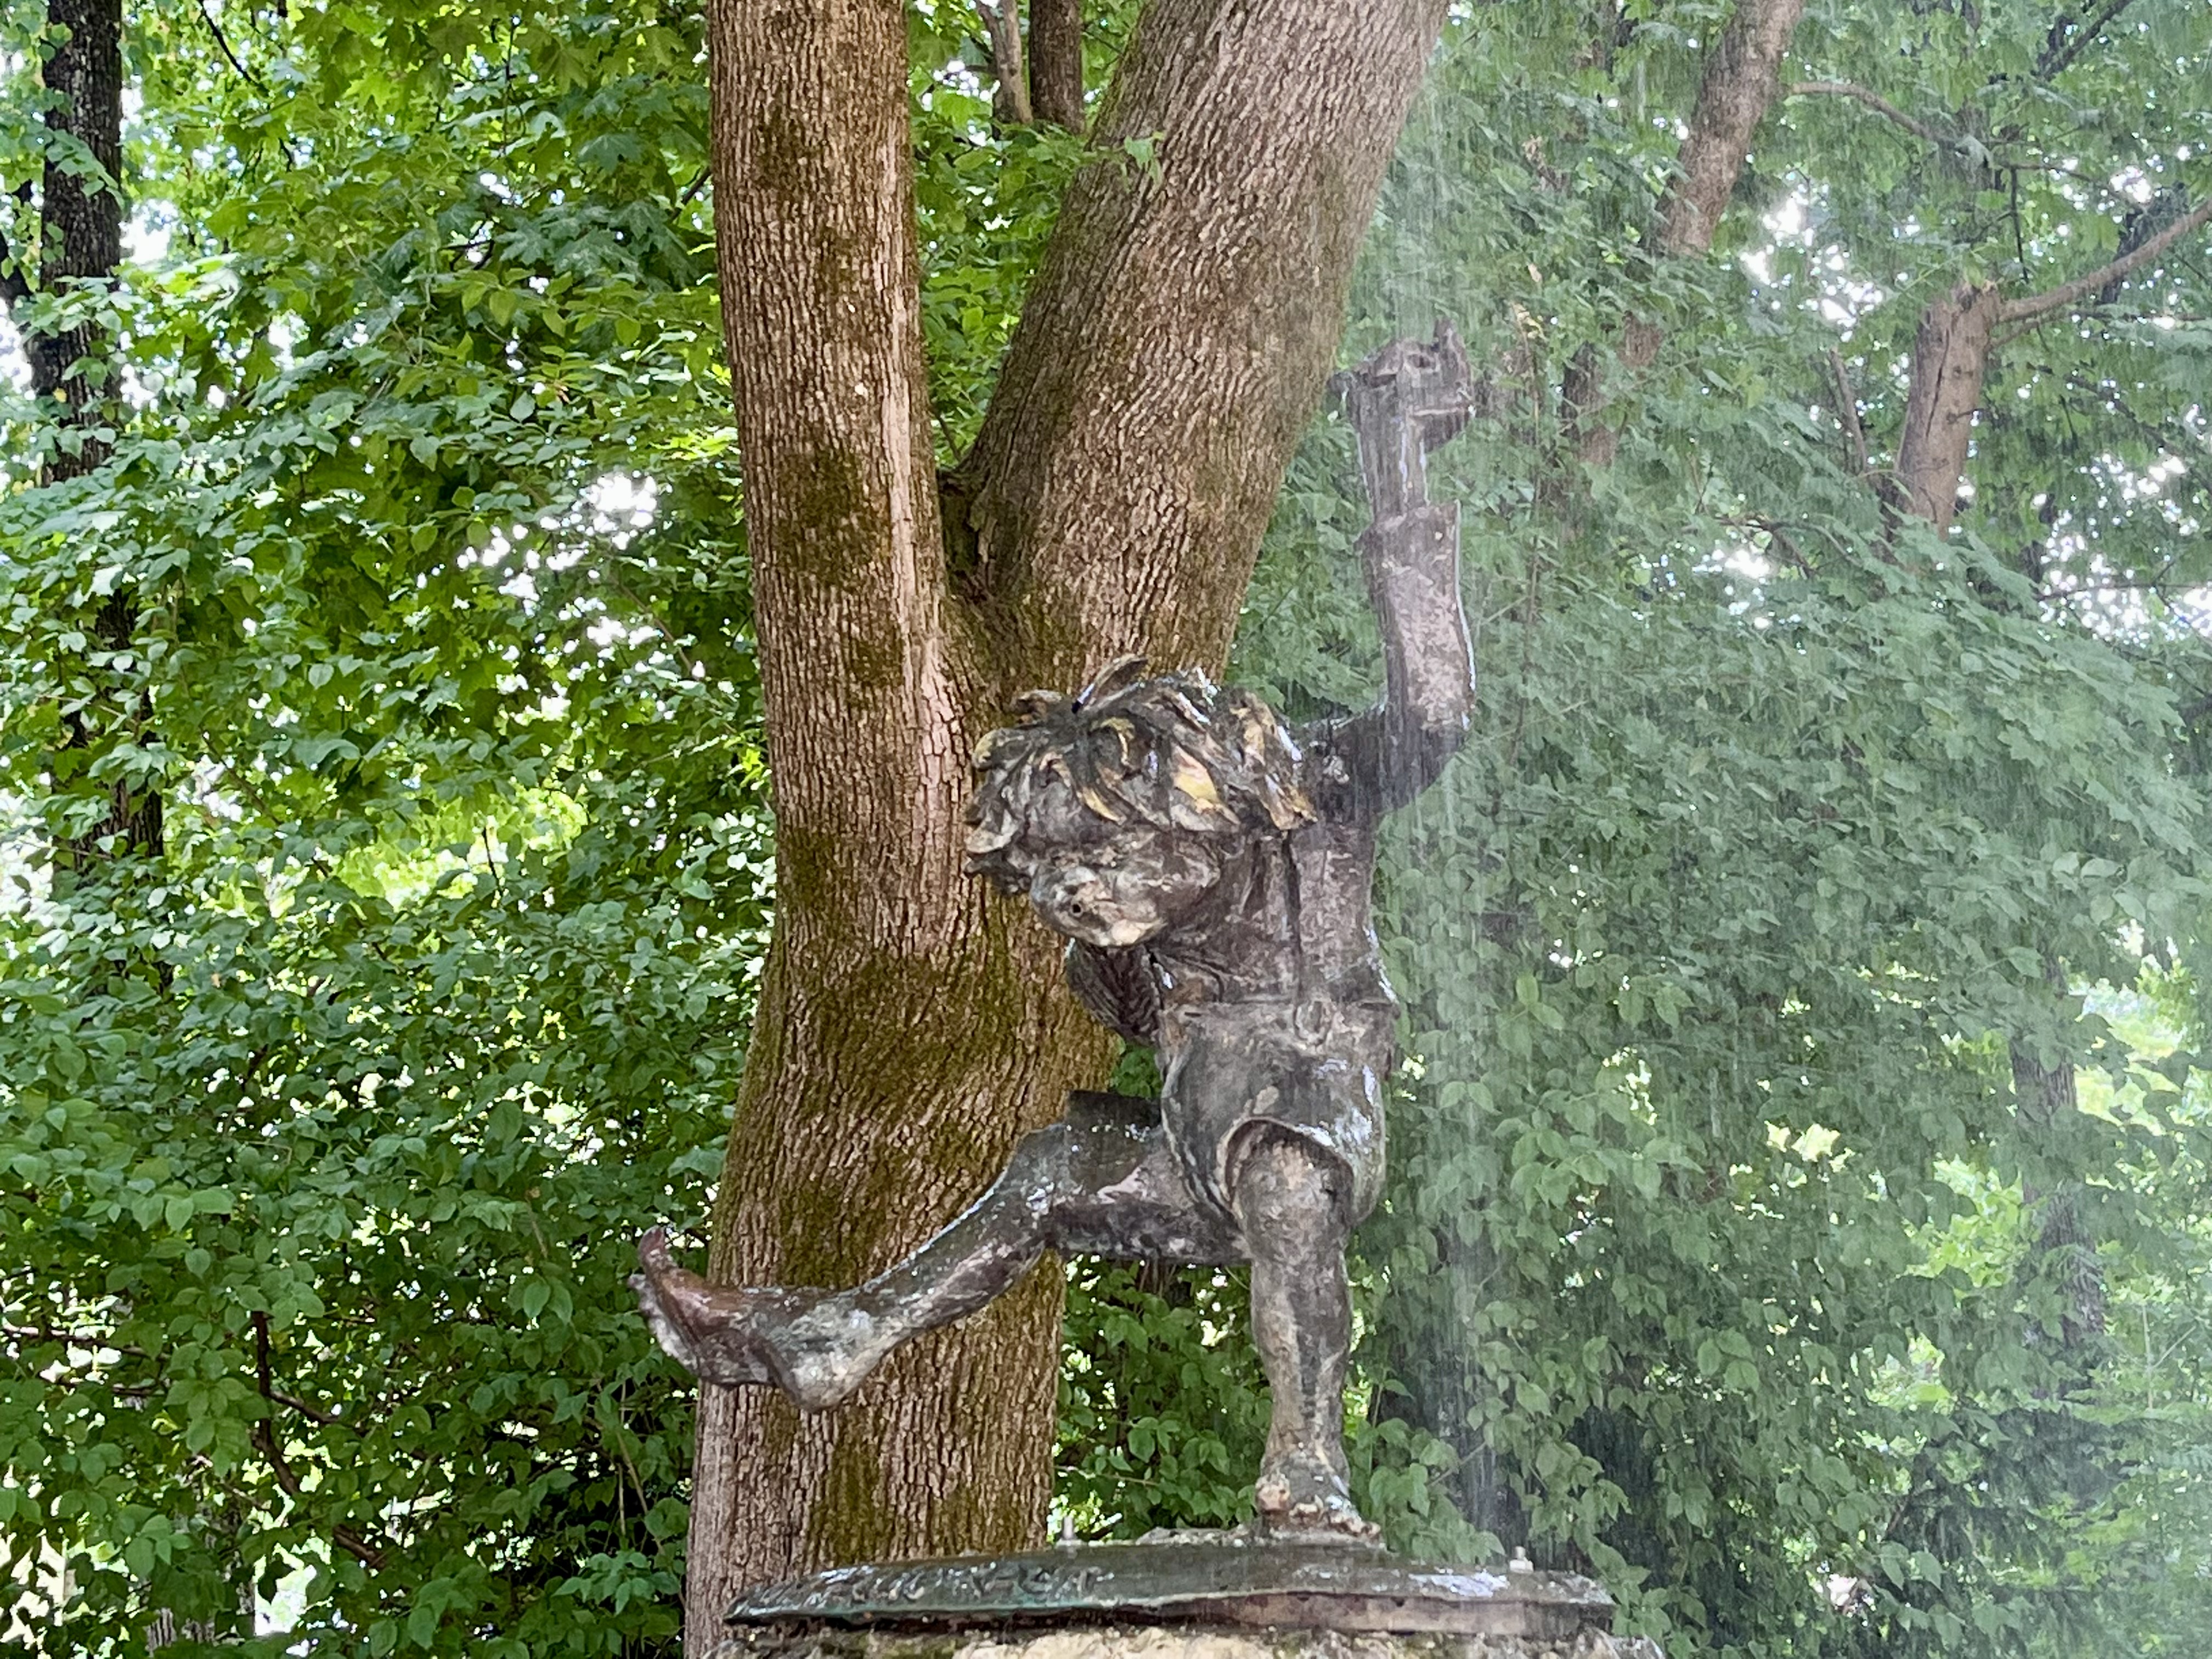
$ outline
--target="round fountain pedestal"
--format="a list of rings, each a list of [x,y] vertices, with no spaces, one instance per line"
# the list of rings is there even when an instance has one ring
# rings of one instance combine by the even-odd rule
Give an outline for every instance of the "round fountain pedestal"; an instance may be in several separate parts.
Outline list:
[[[1613,1602],[1592,1580],[1516,1568],[1494,1571],[1403,1561],[1368,1547],[1255,1540],[1229,1533],[1121,1544],[1073,1545],[1022,1554],[847,1567],[754,1591],[731,1611],[723,1659],[1659,1659],[1650,1643],[1612,1635]]]

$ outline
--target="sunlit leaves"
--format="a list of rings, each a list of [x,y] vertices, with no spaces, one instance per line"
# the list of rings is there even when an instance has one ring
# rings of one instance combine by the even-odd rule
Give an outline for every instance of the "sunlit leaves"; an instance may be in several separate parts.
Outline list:
[[[165,1620],[180,1639],[284,1650],[571,1653],[664,1650],[675,1638],[689,1435],[685,1385],[642,1331],[622,1282],[629,1238],[695,1212],[732,1091],[770,894],[744,556],[709,274],[697,19],[347,7],[226,16],[242,81],[190,8],[135,13],[134,192],[167,238],[111,301],[132,380],[114,463],[89,481],[0,498],[9,652],[1,748],[11,821],[0,1148],[10,1261],[0,1430],[11,1479],[0,1538],[48,1651],[118,1651]],[[161,790],[167,855],[54,890],[43,846],[99,810],[95,789],[127,773]],[[155,739],[64,748],[62,716],[109,684],[151,696]],[[127,652],[88,651],[85,608],[125,586],[141,620]]]

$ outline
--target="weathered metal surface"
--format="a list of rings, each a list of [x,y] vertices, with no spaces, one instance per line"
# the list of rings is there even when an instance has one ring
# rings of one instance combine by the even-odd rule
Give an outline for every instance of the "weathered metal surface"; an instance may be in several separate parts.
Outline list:
[[[1246,1540],[1233,1534],[1213,1540],[1068,1546],[1024,1553],[841,1568],[750,1592],[727,1614],[732,1628],[812,1624],[884,1629],[944,1629],[1042,1622],[1195,1623],[1371,1632],[1561,1638],[1610,1627],[1613,1604],[1596,1583],[1574,1575],[1413,1563],[1360,1547]]]
[[[1398,341],[1338,378],[1374,517],[1357,544],[1384,652],[1384,695],[1365,713],[1292,728],[1254,694],[1216,688],[1196,671],[1146,678],[1141,659],[1121,659],[1076,696],[1030,693],[1018,724],[990,734],[978,751],[966,867],[1031,904],[1069,943],[1066,970],[1075,995],[1112,1030],[1157,1049],[1163,1085],[1157,1103],[1078,1095],[1062,1120],[1028,1135],[989,1191],[906,1260],[851,1289],[717,1285],[673,1262],[664,1231],[647,1235],[634,1286],[662,1346],[705,1382],[776,1386],[808,1410],[835,1406],[906,1340],[973,1314],[1018,1281],[1046,1251],[1251,1266],[1249,1326],[1271,1388],[1273,1419],[1253,1499],[1260,1524],[1275,1533],[1374,1537],[1350,1497],[1340,1417],[1352,1318],[1343,1255],[1346,1236],[1377,1199],[1383,1173],[1383,1107],[1397,1017],[1370,922],[1378,822],[1431,783],[1465,739],[1474,704],[1473,662],[1461,597],[1457,507],[1427,496],[1425,459],[1468,419],[1470,368],[1457,335],[1441,323],[1432,341]]]

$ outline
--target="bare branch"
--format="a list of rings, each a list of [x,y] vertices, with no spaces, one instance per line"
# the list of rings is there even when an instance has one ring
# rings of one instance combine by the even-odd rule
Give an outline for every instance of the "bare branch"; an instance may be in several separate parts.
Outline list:
[[[269,88],[240,59],[232,48],[219,24],[207,6],[206,0],[198,0],[198,11],[226,59],[240,76],[266,96]]]
[[[2004,302],[1998,311],[1998,319],[2008,324],[2040,319],[2124,277],[2152,261],[2182,238],[2212,219],[2212,196],[2209,196],[2189,212],[2147,240],[2132,252],[2094,271],[2038,295]]]

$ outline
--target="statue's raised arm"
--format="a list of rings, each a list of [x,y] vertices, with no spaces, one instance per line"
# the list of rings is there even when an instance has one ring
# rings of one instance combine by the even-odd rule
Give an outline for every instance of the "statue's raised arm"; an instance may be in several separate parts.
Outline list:
[[[999,1179],[965,1212],[908,1256],[852,1288],[716,1285],[673,1263],[661,1232],[643,1240],[636,1285],[645,1313],[667,1351],[708,1382],[775,1385],[808,1409],[836,1405],[903,1341],[975,1312],[1029,1272],[1046,1251],[1250,1267],[1250,1327],[1273,1394],[1271,1427],[1253,1492],[1255,1526],[1265,1532],[1371,1542],[1377,1532],[1352,1504],[1341,1413],[1352,1322],[1343,1247],[1382,1189],[1384,1105],[1397,1015],[1370,923],[1376,820],[1431,781],[1463,740],[1473,700],[1469,643],[1458,593],[1457,513],[1426,499],[1423,460],[1468,419],[1468,363],[1455,335],[1441,325],[1433,341],[1394,344],[1341,378],[1375,517],[1359,544],[1386,649],[1386,694],[1371,712],[1293,737],[1261,698],[1188,669],[1149,676],[1137,657],[1109,663],[1078,693],[1033,692],[978,747],[966,842],[969,872],[1029,901],[1039,918],[1068,940],[1067,981],[1085,1006],[1125,1039],[1155,1048],[1162,1085],[1158,1100],[1075,1093],[1060,1119],[1024,1137]]]
[[[1465,348],[1449,323],[1439,321],[1431,341],[1395,341],[1333,381],[1358,437],[1360,466],[1373,517],[1358,544],[1384,649],[1385,690],[1380,704],[1361,714],[1309,727],[1310,787],[1325,817],[1371,820],[1405,805],[1433,781],[1464,741],[1474,702],[1471,647],[1460,591],[1457,506],[1427,498],[1425,458],[1464,428],[1472,404]]]

